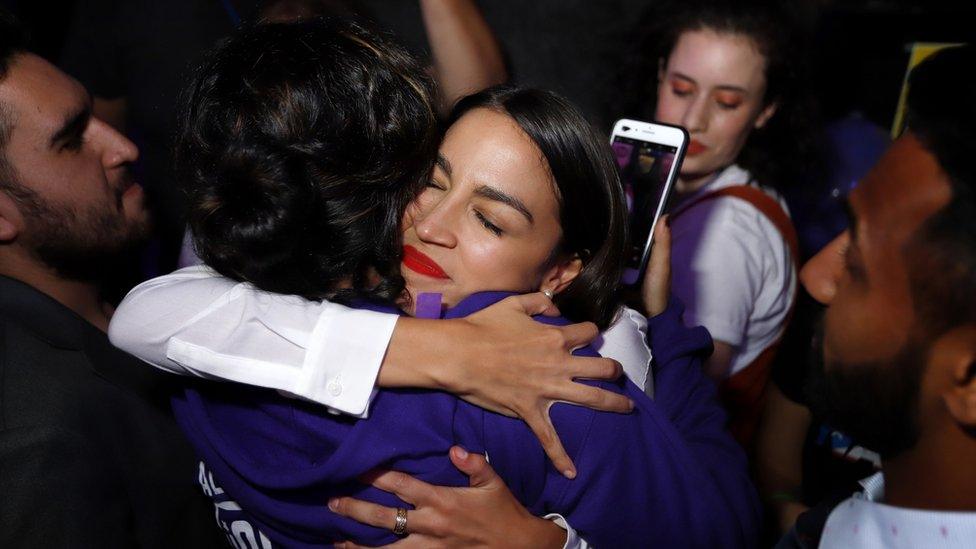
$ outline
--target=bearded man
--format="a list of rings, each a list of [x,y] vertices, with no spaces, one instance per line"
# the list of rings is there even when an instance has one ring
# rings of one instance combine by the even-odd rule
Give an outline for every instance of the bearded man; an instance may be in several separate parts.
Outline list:
[[[908,128],[850,195],[851,228],[806,265],[800,277],[811,295],[828,306],[823,324],[822,361],[808,387],[814,414],[881,455],[882,471],[860,482],[864,489],[841,503],[829,502],[800,516],[794,529],[780,542],[780,547],[854,548],[859,547],[972,547],[976,534],[976,390],[976,171],[971,158],[976,146],[976,75],[976,53],[971,45],[943,50],[914,69],[910,82]]]
[[[170,415],[166,386],[152,370],[112,346],[105,335],[112,309],[101,300],[97,280],[113,257],[144,237],[150,225],[141,190],[127,170],[139,154],[135,145],[91,114],[91,96],[80,84],[25,48],[22,29],[10,16],[0,11],[0,495],[0,547],[213,547],[220,539],[207,513],[208,506],[191,481],[195,462]]]

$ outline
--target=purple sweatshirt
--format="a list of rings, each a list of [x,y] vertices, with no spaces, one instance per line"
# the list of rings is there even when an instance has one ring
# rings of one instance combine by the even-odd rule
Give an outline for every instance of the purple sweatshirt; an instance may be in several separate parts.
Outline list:
[[[655,353],[655,401],[630,382],[587,382],[629,396],[636,404],[631,414],[604,413],[561,403],[551,408],[552,422],[579,472],[576,480],[568,480],[555,470],[535,436],[522,421],[483,410],[446,393],[421,390],[380,390],[373,402],[368,420],[335,415],[318,405],[284,397],[273,391],[233,384],[193,384],[173,404],[178,421],[201,458],[199,479],[205,492],[214,499],[218,522],[239,547],[321,547],[338,540],[352,540],[364,545],[384,545],[397,539],[390,531],[367,526],[333,514],[325,504],[331,496],[352,496],[390,506],[411,507],[392,495],[359,483],[356,478],[376,468],[395,469],[437,485],[467,486],[467,478],[452,465],[447,454],[452,444],[489,456],[490,462],[520,502],[534,514],[561,513],[588,543],[601,547],[754,547],[758,542],[760,507],[748,475],[744,454],[724,428],[726,417],[716,399],[714,384],[702,373],[701,360],[710,351],[711,340],[704,328],[685,328],[680,320],[681,306],[673,301],[665,312],[649,321],[649,342]],[[445,313],[445,319],[467,316],[508,296],[504,292],[473,295]],[[566,320],[538,317],[538,321],[566,325]],[[582,348],[577,355],[596,356],[590,348]]]

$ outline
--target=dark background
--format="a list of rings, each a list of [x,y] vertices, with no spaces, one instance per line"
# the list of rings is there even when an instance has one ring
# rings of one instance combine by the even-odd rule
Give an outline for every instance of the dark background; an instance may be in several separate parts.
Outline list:
[[[976,2],[917,0],[895,0],[815,1],[797,3],[815,31],[815,88],[827,119],[855,110],[885,128],[890,126],[907,60],[906,44],[915,41],[968,41],[976,28]],[[663,0],[479,0],[479,5],[503,46],[512,76],[519,82],[555,89],[577,102],[596,124],[609,128],[611,121],[628,114],[615,111],[616,89],[621,78],[627,78],[621,60],[632,48],[635,24],[646,9],[667,9]],[[86,0],[0,0],[31,26],[37,51],[52,60],[58,60],[73,6]],[[359,0],[365,11],[419,54],[425,52],[426,45],[417,0]],[[221,0],[199,0],[217,3]]]
[[[31,28],[36,52],[67,69],[101,98],[127,97],[126,133],[142,150],[133,172],[145,188],[156,229],[141,256],[110,270],[118,280],[109,282],[108,300],[114,301],[136,282],[174,269],[184,234],[184,196],[173,173],[170,144],[177,97],[190,71],[209,47],[235,27],[233,12],[248,20],[261,0],[0,0]],[[949,2],[938,0],[784,0],[809,42],[810,91],[818,103],[810,108],[811,136],[822,151],[812,160],[790,159],[797,167],[786,196],[807,257],[846,226],[843,198],[883,150],[897,104],[912,41],[972,42],[976,20],[976,2]],[[639,39],[680,0],[480,0],[476,1],[501,44],[513,82],[556,90],[575,102],[600,130],[608,133],[614,120],[624,117],[641,119],[650,110],[633,88],[635,83],[653,83],[654,75],[640,74],[632,60],[650,55],[638,49]],[[389,32],[420,56],[428,56],[418,0],[327,0],[348,5]]]

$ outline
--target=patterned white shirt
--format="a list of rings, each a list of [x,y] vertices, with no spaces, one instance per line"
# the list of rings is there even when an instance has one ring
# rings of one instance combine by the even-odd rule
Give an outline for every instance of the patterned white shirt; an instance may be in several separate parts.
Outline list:
[[[947,549],[976,547],[976,512],[931,511],[898,507],[884,504],[884,474],[880,472],[861,481],[864,491],[849,498],[836,507],[827,520],[819,547],[843,549],[868,548],[914,549],[919,548]]]

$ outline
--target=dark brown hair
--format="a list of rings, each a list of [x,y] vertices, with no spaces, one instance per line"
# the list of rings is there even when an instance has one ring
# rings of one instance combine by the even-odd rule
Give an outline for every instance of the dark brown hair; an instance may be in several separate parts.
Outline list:
[[[432,103],[433,86],[420,64],[404,50],[354,22],[336,17],[285,24],[268,24],[247,28],[217,47],[195,75],[183,100],[176,147],[176,166],[189,192],[189,221],[197,253],[211,268],[232,279],[247,281],[264,290],[316,299],[361,295],[383,299],[396,298],[404,285],[399,273],[400,212],[428,174],[435,158],[439,135]],[[339,284],[351,284],[351,290],[336,292]]]

